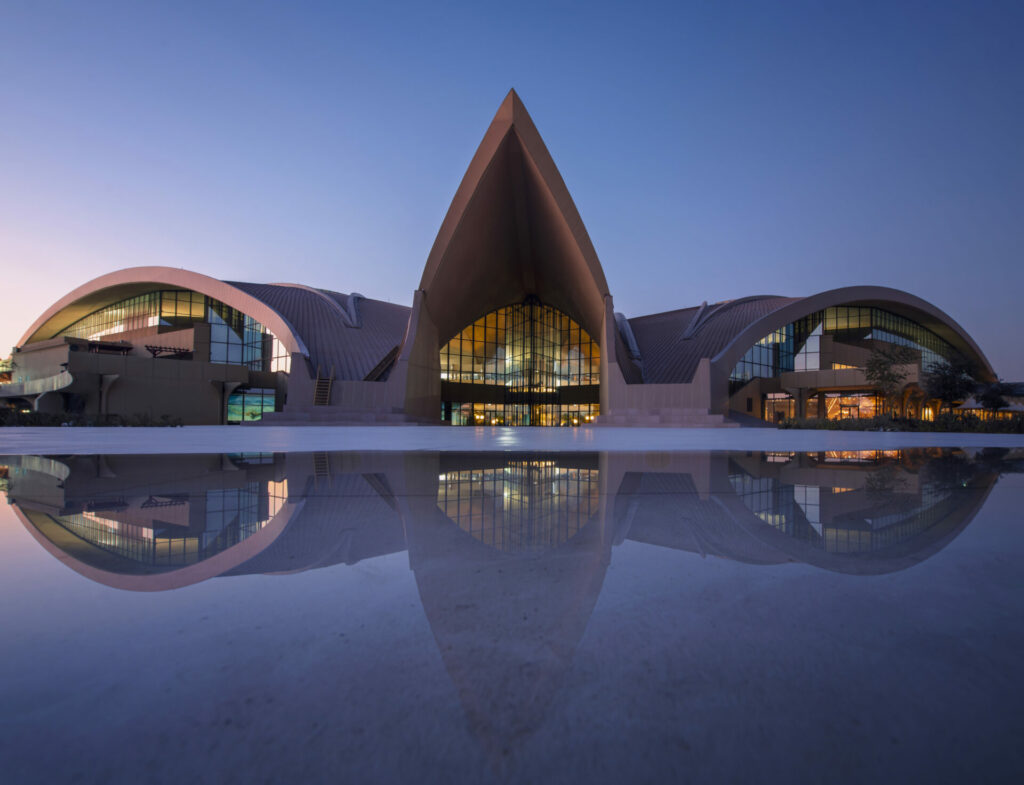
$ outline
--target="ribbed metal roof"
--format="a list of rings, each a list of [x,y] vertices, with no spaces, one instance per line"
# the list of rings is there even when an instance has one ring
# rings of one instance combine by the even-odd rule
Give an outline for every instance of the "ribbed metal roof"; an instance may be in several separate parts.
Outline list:
[[[393,349],[400,344],[405,333],[410,311],[409,307],[342,293],[289,284],[262,284],[238,282],[227,283],[260,300],[288,320],[308,348],[313,374],[319,366],[328,375],[333,367],[335,379],[343,380],[362,380]]]
[[[690,383],[702,357],[712,358],[728,345],[744,328],[769,313],[798,299],[775,296],[758,296],[633,318],[629,321],[641,353],[644,383]]]

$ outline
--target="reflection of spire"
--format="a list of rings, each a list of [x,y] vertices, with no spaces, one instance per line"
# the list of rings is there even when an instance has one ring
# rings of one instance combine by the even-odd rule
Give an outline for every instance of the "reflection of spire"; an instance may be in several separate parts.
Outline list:
[[[415,575],[423,607],[447,670],[457,690],[470,727],[496,763],[513,752],[537,729],[562,681],[592,613],[610,557],[610,542],[598,515],[577,518],[576,513],[597,502],[596,475],[572,487],[582,495],[540,492],[558,472],[533,473],[538,467],[509,460],[510,465],[486,470],[448,467],[438,485],[443,487],[453,472],[476,476],[483,484],[493,471],[505,482],[542,494],[528,505],[553,522],[579,521],[580,525],[571,538],[544,539],[554,531],[571,531],[545,525],[519,534],[513,528],[517,521],[530,522],[515,516],[491,519],[501,529],[500,537],[483,536],[444,515],[438,505],[410,506],[407,522],[410,565]],[[513,549],[502,547],[511,543],[527,546]]]

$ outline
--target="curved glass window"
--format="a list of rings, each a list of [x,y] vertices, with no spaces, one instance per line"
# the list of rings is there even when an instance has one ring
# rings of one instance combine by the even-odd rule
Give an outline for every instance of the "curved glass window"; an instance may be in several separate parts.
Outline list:
[[[209,362],[222,364],[243,365],[251,370],[288,372],[290,368],[290,355],[278,338],[259,322],[232,307],[197,292],[186,290],[161,290],[135,296],[104,307],[82,318],[60,331],[56,337],[72,337],[95,341],[115,339],[118,335],[141,330],[153,330],[157,333],[188,328],[200,323],[207,323],[211,325]]]
[[[947,342],[911,319],[875,307],[836,306],[809,315],[767,335],[752,346],[730,373],[730,390],[734,392],[755,378],[770,378],[789,371],[809,371],[821,369],[820,358],[820,338],[826,334],[838,342],[856,344],[868,341],[880,341],[909,347],[921,353],[922,369],[940,361],[950,359],[956,355],[955,349]]]
[[[550,425],[576,425],[588,422],[598,413],[598,391],[600,372],[600,347],[574,319],[532,298],[522,303],[503,307],[478,319],[449,341],[439,352],[443,399],[442,420],[458,424]]]

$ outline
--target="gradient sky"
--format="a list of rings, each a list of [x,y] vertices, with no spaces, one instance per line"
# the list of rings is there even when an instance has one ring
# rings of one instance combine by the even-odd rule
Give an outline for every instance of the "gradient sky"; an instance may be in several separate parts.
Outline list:
[[[507,89],[515,86],[544,138],[591,234],[619,310],[632,316],[754,294],[804,295],[844,285],[876,284],[905,289],[936,304],[967,328],[1005,379],[1024,381],[1020,318],[1024,288],[1024,3],[955,2],[558,3],[71,2],[0,0],[0,253],[5,295],[0,310],[1,354],[52,301],[91,278],[122,267],[152,264],[191,268],[226,280],[293,281],[410,304],[435,234],[474,151]]]

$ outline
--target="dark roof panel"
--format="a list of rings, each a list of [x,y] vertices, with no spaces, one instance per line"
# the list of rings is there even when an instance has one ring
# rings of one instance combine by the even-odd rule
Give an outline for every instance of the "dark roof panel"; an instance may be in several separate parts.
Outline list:
[[[289,321],[308,348],[313,374],[319,366],[326,375],[333,369],[335,378],[342,380],[362,380],[393,349],[402,342],[410,312],[408,307],[336,292],[296,285],[228,282],[233,286],[260,300]],[[351,314],[358,315],[353,324]],[[354,296],[358,302],[350,302]]]
[[[690,383],[702,357],[712,358],[728,345],[743,329],[772,311],[800,299],[775,296],[757,296],[629,319],[629,322],[641,352],[645,383]]]

